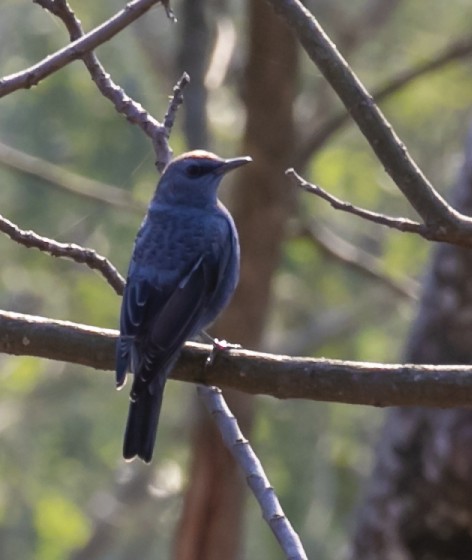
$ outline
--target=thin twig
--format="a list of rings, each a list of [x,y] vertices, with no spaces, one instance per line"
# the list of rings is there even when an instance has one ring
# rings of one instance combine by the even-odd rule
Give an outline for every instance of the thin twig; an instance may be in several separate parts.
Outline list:
[[[117,14],[76,41],[52,54],[36,64],[19,72],[0,79],[0,98],[19,89],[29,88],[37,84],[43,79],[107,41],[150,9],[161,0],[132,0]]]
[[[28,248],[35,248],[52,256],[57,257],[67,258],[81,264],[85,264],[90,268],[99,271],[109,284],[115,291],[118,295],[122,295],[124,286],[124,280],[120,274],[106,258],[98,254],[95,250],[79,246],[75,244],[70,244],[60,243],[51,239],[41,236],[32,231],[26,231],[21,229],[15,224],[4,217],[0,216],[0,231],[4,233],[14,241]]]
[[[95,53],[91,49],[81,55],[82,59],[99,91],[112,102],[117,112],[124,115],[128,121],[140,127],[147,136],[151,139],[156,156],[156,167],[161,173],[172,157],[172,153],[168,141],[173,124],[175,119],[177,108],[182,102],[182,90],[189,81],[188,76],[183,76],[174,89],[174,94],[171,99],[168,111],[163,125],[146,111],[142,106],[127,95],[122,88],[113,82],[110,76],[105,70]],[[68,31],[73,45],[87,35],[85,35],[80,22],[66,0],[36,0],[36,2],[62,20]]]
[[[451,63],[456,62],[472,54],[472,39],[469,35],[454,42],[430,59],[403,71],[392,77],[383,85],[373,91],[372,96],[375,102],[379,103],[400,90],[414,81]],[[317,125],[297,151],[296,168],[304,168],[312,154],[320,149],[336,131],[349,121],[350,116],[348,112],[344,111],[334,115],[321,126]]]
[[[113,207],[143,215],[145,211],[145,206],[134,200],[126,190],[73,173],[59,166],[11,147],[0,142],[0,165],[43,180],[56,187],[78,196],[89,199],[95,202],[107,204]]]
[[[400,190],[430,229],[431,234],[428,239],[450,242],[472,247],[472,218],[459,213],[446,202],[433,187],[414,161],[388,121],[373,101],[370,95],[315,18],[299,0],[268,0],[294,31],[307,53],[333,88],[355,121],[379,160]]]
[[[184,72],[181,77],[176,84],[173,89],[173,95],[169,99],[169,106],[164,118],[164,128],[166,132],[167,137],[170,137],[171,132],[175,119],[178,110],[180,106],[183,102],[183,90],[190,82],[190,78],[188,74]]]
[[[175,88],[164,126],[151,116],[137,103],[127,96],[121,88],[112,82],[94,53],[84,48],[75,58],[82,58],[94,81],[102,94],[112,101],[117,111],[124,114],[129,121],[140,126],[143,131],[151,137],[157,157],[156,166],[161,172],[170,160],[171,154],[168,139],[176,114],[177,108],[182,102],[182,90],[188,82],[188,77],[184,75]],[[53,256],[69,258],[99,271],[119,295],[123,293],[124,280],[108,260],[91,249],[83,248],[74,244],[64,244],[43,237],[31,231],[24,231],[8,220],[0,217],[0,230],[7,234],[13,240],[29,248],[34,247]],[[84,35],[81,25],[66,0],[34,0],[40,5],[61,19],[68,29],[72,42],[69,48],[76,47],[92,34]],[[135,14],[145,12],[154,2],[148,3],[133,1],[125,9],[100,27],[101,36],[106,36],[106,31],[116,27],[115,21],[119,20],[123,26],[123,13],[130,11]],[[92,50],[93,44],[87,48]],[[169,10],[167,1],[165,7]],[[50,58],[55,58],[57,53]]]
[[[382,269],[380,259],[360,248],[352,244],[341,238],[327,228],[317,223],[311,222],[309,223],[301,224],[299,229],[298,234],[310,240],[318,249],[329,257],[335,259],[345,266],[349,267],[358,272],[378,282],[394,293],[404,298],[412,299],[416,299],[420,288],[416,282],[408,278],[402,280],[398,280],[387,275]]]
[[[225,445],[232,455],[244,473],[246,480],[261,508],[263,516],[277,539],[284,553],[287,560],[308,560],[298,535],[285,515],[274,489],[271,485],[258,458],[247,439],[243,435],[234,416],[227,405],[220,390],[216,387],[208,387],[200,385],[196,388],[199,395],[217,425]]]
[[[355,206],[340,199],[329,193],[320,187],[306,181],[292,169],[287,169],[286,174],[291,180],[295,184],[304,190],[325,200],[335,209],[349,213],[378,224],[404,232],[409,232],[418,234],[426,238],[427,228],[421,224],[404,218],[397,218],[391,217]]]

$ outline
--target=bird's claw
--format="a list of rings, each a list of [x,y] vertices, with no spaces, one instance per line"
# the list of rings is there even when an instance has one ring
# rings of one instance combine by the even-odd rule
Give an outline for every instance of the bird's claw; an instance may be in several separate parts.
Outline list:
[[[206,360],[205,366],[208,367],[212,365],[217,354],[219,353],[226,352],[229,350],[243,348],[240,344],[229,343],[227,340],[214,338],[212,340],[212,349],[209,354]]]

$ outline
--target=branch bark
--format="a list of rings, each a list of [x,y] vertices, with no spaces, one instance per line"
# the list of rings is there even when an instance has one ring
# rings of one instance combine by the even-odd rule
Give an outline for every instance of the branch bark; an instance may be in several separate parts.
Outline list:
[[[51,56],[46,61],[56,60],[57,70],[72,52],[76,58],[82,58],[91,76],[101,93],[113,103],[117,111],[125,115],[128,121],[138,125],[152,140],[157,159],[156,166],[159,171],[163,170],[171,158],[171,151],[168,142],[178,108],[183,103],[183,90],[190,78],[184,73],[175,86],[162,125],[133,100],[127,96],[123,90],[113,82],[93,52],[91,52],[98,38],[105,40],[111,36],[112,31],[116,32],[148,10],[155,1],[136,0],[127,4],[124,10],[93,31],[84,36],[81,24],[65,0],[35,0],[38,4],[61,19],[68,29],[72,42],[68,47]],[[53,256],[69,258],[79,263],[84,263],[90,268],[98,270],[118,294],[122,294],[125,280],[106,258],[98,254],[92,249],[84,248],[74,244],[64,244],[41,236],[31,231],[24,231],[7,219],[0,216],[0,231],[5,233],[13,240],[29,248],[36,248]],[[161,0],[165,7],[169,17],[174,17],[166,0]],[[30,74],[25,70],[23,77],[30,75],[40,76],[42,72]],[[5,80],[0,80],[0,98],[2,89]]]
[[[240,350],[218,353],[211,367],[204,366],[212,346],[194,343],[187,343],[171,377],[177,380],[208,385],[218,385],[252,394],[263,394],[283,399],[290,398],[369,405],[382,407],[394,406],[459,407],[472,404],[472,366],[443,366],[400,364],[383,364],[294,357]],[[15,355],[28,355],[79,364],[98,369],[113,370],[114,366],[117,331],[44,318],[0,311],[0,352]]]
[[[285,515],[274,489],[271,485],[257,456],[254,452],[249,442],[242,433],[234,416],[229,409],[219,389],[215,387],[206,387],[200,385],[197,390],[199,395],[210,413],[218,428],[225,444],[243,471],[247,482],[260,506],[264,518],[275,536],[288,560],[308,560],[298,535]]]
[[[45,78],[73,61],[82,57],[87,53],[110,39],[162,0],[133,0],[126,5],[124,9],[108,20],[85,35],[34,65],[17,73],[3,77],[0,81],[0,98],[20,89],[28,89],[37,84]]]
[[[355,516],[356,525],[349,558],[353,560],[397,560],[401,559],[458,560],[472,558],[472,456],[471,452],[472,414],[469,402],[467,407],[450,410],[431,410],[423,408],[396,408],[390,411],[379,439],[373,473],[365,486],[363,501]],[[407,341],[405,353],[408,359],[414,362],[447,363],[472,363],[472,294],[470,288],[470,279],[472,272],[472,256],[470,250],[448,245],[440,245],[435,248],[433,257],[425,278],[423,293],[418,312]],[[465,147],[465,160],[452,196],[456,205],[464,212],[472,214],[472,126]]]
[[[307,10],[299,0],[268,0],[277,13],[281,15],[297,36],[308,55],[317,66],[342,101],[387,172],[427,226],[436,229],[435,240],[472,246],[472,219],[457,212],[439,195],[411,157],[406,148],[394,131],[391,125],[376,105],[371,96],[333,44],[313,15]]]
[[[372,97],[377,104],[388,98],[416,80],[428,74],[441,69],[451,63],[460,61],[472,54],[472,39],[469,35],[452,43],[430,59],[403,71],[392,77],[372,92]],[[339,112],[314,129],[297,149],[296,168],[304,168],[312,154],[320,150],[332,136],[336,132],[349,121],[349,112]]]
[[[75,58],[81,58],[89,72],[92,79],[102,95],[112,102],[117,112],[124,115],[128,121],[139,126],[152,141],[156,157],[156,167],[161,173],[173,155],[168,142],[178,108],[183,101],[182,89],[189,83],[189,76],[185,72],[175,86],[173,92],[163,124],[150,115],[142,106],[127,95],[122,88],[115,84],[100,62],[93,50],[93,43],[90,47],[82,49]],[[40,5],[62,20],[68,31],[72,42],[69,48],[71,49],[93,33],[84,34],[81,24],[68,4],[66,0],[34,0]],[[113,26],[114,21],[118,19],[126,19],[120,15],[131,9],[134,16],[129,22],[133,21],[152,6],[158,0],[136,0],[127,5],[125,9],[99,27],[95,31],[101,30],[101,34]],[[174,18],[167,1],[162,1],[169,17]]]
[[[325,200],[335,209],[355,215],[371,222],[404,232],[415,233],[427,238],[431,238],[437,230],[435,227],[429,228],[417,222],[407,219],[388,216],[361,208],[344,201],[332,195],[317,185],[310,183],[305,180],[292,169],[287,169],[286,174],[292,183],[306,191],[319,197]]]
[[[99,271],[106,281],[115,291],[119,295],[123,294],[124,284],[124,279],[110,261],[98,253],[93,249],[83,247],[73,243],[61,243],[49,238],[41,236],[31,230],[27,231],[20,229],[17,225],[0,215],[0,230],[17,243],[27,248],[35,248],[52,256],[70,259],[80,264],[86,264],[89,268]]]

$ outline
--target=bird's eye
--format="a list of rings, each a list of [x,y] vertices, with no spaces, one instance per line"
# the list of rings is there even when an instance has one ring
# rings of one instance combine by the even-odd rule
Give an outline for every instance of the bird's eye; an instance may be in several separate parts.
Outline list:
[[[202,176],[205,172],[205,168],[201,166],[196,164],[192,164],[187,167],[186,172],[187,176],[191,178],[196,178]]]

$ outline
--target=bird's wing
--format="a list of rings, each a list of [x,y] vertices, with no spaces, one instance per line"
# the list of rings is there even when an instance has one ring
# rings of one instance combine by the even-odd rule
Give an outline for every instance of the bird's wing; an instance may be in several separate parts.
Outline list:
[[[212,324],[217,317],[226,306],[236,287],[239,277],[239,244],[236,230],[233,221],[224,208],[223,218],[220,222],[222,243],[217,242],[212,245],[211,250],[213,257],[216,261],[218,270],[213,293],[210,301],[205,311],[205,315],[202,319],[202,328]]]
[[[123,299],[120,330],[121,334],[117,352],[117,386],[121,387],[124,383],[129,367],[143,381],[149,386],[151,391],[154,378],[166,375],[179,349],[199,328],[205,309],[218,281],[219,269],[217,261],[208,255],[199,257],[190,269],[172,284],[161,287],[154,285],[142,276],[132,275],[128,280]]]
[[[132,360],[134,343],[145,323],[145,319],[147,312],[147,308],[153,288],[146,278],[129,274],[124,291],[122,302],[120,320],[120,336],[117,343],[116,352],[116,384],[119,389],[126,383],[126,375],[129,369],[134,370]]]

